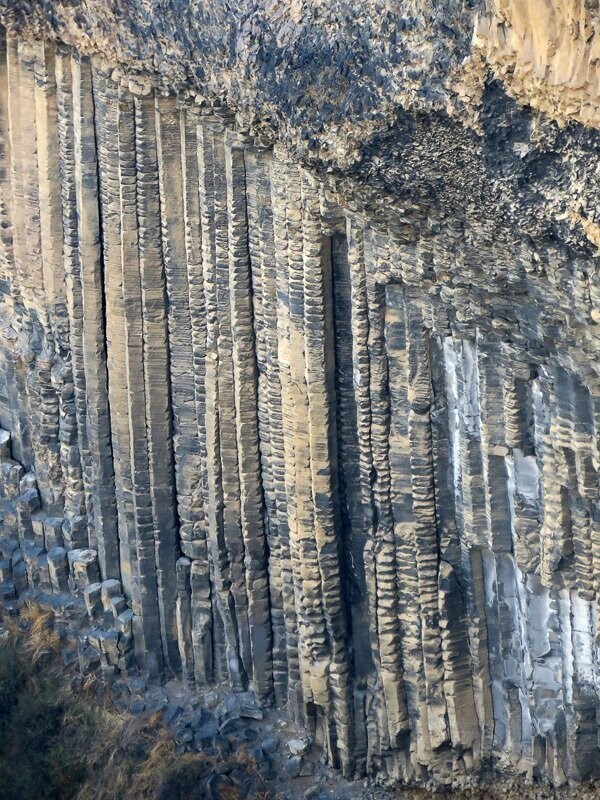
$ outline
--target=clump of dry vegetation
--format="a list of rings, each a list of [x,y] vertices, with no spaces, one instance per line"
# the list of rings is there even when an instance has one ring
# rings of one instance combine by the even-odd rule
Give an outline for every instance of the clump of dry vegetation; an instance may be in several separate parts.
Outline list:
[[[178,754],[171,736],[163,724],[160,713],[132,715],[117,710],[103,692],[93,675],[74,691],[60,657],[61,641],[53,626],[53,615],[32,604],[24,607],[18,617],[0,617],[0,623],[6,631],[0,642],[0,799],[5,800],[180,800],[203,800],[209,796],[218,800],[237,800],[246,796],[229,776],[238,770],[259,782],[257,767],[242,749],[226,763],[195,753]],[[265,800],[268,794],[255,792],[255,800]]]

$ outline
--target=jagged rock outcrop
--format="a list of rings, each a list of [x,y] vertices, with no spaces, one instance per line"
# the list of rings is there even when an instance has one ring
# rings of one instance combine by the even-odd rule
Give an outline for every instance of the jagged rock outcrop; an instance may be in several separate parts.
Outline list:
[[[115,625],[98,644],[106,674],[140,669],[152,682],[174,675],[200,688],[219,682],[286,709],[345,776],[377,775],[407,782],[455,783],[490,766],[559,784],[595,777],[598,770],[598,583],[600,572],[599,424],[600,277],[598,255],[597,13],[582,4],[585,51],[553,39],[531,77],[524,65],[540,37],[515,3],[420,5],[399,17],[382,2],[364,4],[370,23],[358,25],[354,5],[315,6],[313,18],[300,4],[242,4],[239,11],[185,3],[180,10],[88,1],[74,14],[70,3],[0,5],[7,32],[0,41],[0,409],[1,593],[7,600],[31,590],[82,594],[91,618],[106,611]],[[539,108],[553,110],[556,120],[518,104],[540,97]],[[493,27],[515,28],[499,47]],[[359,55],[367,44],[375,46],[361,68]],[[338,49],[310,58],[335,39]]]

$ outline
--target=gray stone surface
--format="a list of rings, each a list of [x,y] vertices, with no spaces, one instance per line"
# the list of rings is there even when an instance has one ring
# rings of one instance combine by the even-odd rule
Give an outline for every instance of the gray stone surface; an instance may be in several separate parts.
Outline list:
[[[177,727],[176,742],[219,755],[243,737],[261,758],[273,754],[252,737],[270,705],[285,710],[327,762],[345,775],[433,785],[466,782],[492,762],[501,770],[558,786],[596,776],[598,769],[598,591],[600,587],[599,421],[598,135],[590,77],[544,86],[545,77],[510,78],[508,55],[482,42],[496,5],[425,2],[400,17],[367,0],[361,25],[351,3],[319,4],[296,13],[291,4],[241,4],[224,26],[221,7],[202,3],[182,5],[179,13],[132,0],[118,14],[114,4],[88,0],[74,20],[70,3],[0,2],[4,30],[0,43],[0,594],[7,607],[41,596],[61,624],[79,622],[77,657],[82,674],[101,673],[109,681],[141,676],[130,705],[136,711],[170,709],[164,680],[182,677],[190,692],[228,686],[229,696],[214,695],[214,717],[197,708]],[[310,779],[313,761],[299,732],[281,752],[286,776]],[[555,119],[536,110],[536,99],[558,92]],[[527,16],[523,53],[545,44]],[[573,45],[573,59],[594,71],[593,50]],[[565,43],[557,41],[543,51],[552,62]],[[504,28],[516,25],[508,2]]]

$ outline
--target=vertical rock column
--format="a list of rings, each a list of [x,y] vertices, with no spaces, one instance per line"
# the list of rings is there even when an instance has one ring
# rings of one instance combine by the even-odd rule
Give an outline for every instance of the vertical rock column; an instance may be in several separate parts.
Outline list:
[[[11,325],[14,320],[15,293],[18,292],[18,282],[14,273],[14,259],[13,236],[11,216],[11,158],[8,104],[8,73],[7,52],[8,44],[4,31],[0,31],[0,38],[0,311],[2,315],[2,325],[1,330],[5,345],[0,351],[0,423],[6,428],[14,431],[15,449],[17,448],[18,414],[17,390],[14,379],[14,358],[10,341],[15,339],[15,332]]]
[[[216,261],[217,255],[215,221],[216,208],[215,182],[214,140],[220,133],[220,126],[201,118],[197,127],[200,211],[202,239],[202,271],[206,320],[204,387],[206,416],[204,425],[206,462],[207,533],[212,571],[211,578],[215,597],[212,605],[214,633],[214,657],[215,677],[222,678],[233,669],[236,682],[240,682],[235,628],[231,613],[232,607],[229,573],[229,558],[224,532],[224,507],[220,445],[219,384],[219,358],[218,343],[219,335],[216,272]]]
[[[232,623],[235,631],[236,645],[227,659],[232,681],[237,668],[240,685],[246,685],[248,676],[252,674],[252,662],[248,608],[249,597],[245,571],[245,551],[242,528],[241,507],[241,495],[237,430],[233,347],[234,331],[232,325],[232,315],[229,272],[229,217],[227,187],[225,145],[225,120],[216,120],[212,127],[212,143],[214,222],[214,244],[215,294],[218,326],[217,355],[218,378],[219,447],[223,509],[223,532],[228,561],[228,572],[231,583]]]
[[[426,711],[423,701],[425,694],[425,679],[422,660],[416,657],[422,639],[417,566],[415,555],[415,520],[412,499],[412,476],[411,472],[408,421],[409,399],[408,395],[409,373],[406,340],[406,329],[403,286],[391,283],[386,290],[386,348],[389,367],[389,384],[391,408],[391,421],[389,447],[390,466],[392,473],[391,492],[396,552],[398,610],[402,639],[402,678],[405,688],[409,716],[416,740],[414,746],[418,759],[424,760],[423,746],[418,741],[426,742],[429,738]]]
[[[359,501],[364,523],[364,544],[361,555],[364,565],[369,624],[368,629],[372,655],[376,670],[373,674],[365,675],[368,690],[363,697],[359,695],[355,717],[355,725],[361,725],[361,715],[366,717],[368,747],[366,765],[368,771],[375,768],[375,760],[380,756],[379,739],[373,712],[373,694],[379,687],[379,674],[381,666],[377,630],[377,596],[374,557],[374,510],[372,484],[373,461],[371,447],[370,364],[368,346],[369,325],[368,316],[365,238],[363,220],[347,215],[347,228],[348,254],[351,294],[352,365],[358,448],[359,486]],[[394,642],[394,634],[389,641]]]
[[[315,728],[316,704],[326,708],[329,700],[326,675],[327,663],[323,656],[325,640],[322,600],[319,594],[318,564],[315,544],[310,532],[312,525],[312,513],[309,482],[310,458],[307,424],[307,404],[304,359],[303,300],[302,284],[303,280],[300,180],[299,172],[275,151],[273,169],[273,196],[275,251],[277,268],[279,360],[281,387],[285,465],[285,480],[290,557],[297,622],[299,675],[294,679],[294,660],[287,659],[290,666],[290,710]],[[315,597],[314,603],[309,604],[308,597]]]
[[[133,97],[129,91],[120,86],[118,101],[117,130],[120,201],[119,206],[121,224],[120,253],[123,321],[124,325],[124,371],[127,393],[124,399],[129,439],[129,472],[127,484],[131,486],[131,498],[125,496],[125,513],[130,520],[134,541],[130,542],[133,579],[131,594],[136,653],[139,664],[144,666],[151,679],[163,675],[163,660],[160,619],[158,600],[153,511],[151,492],[147,434],[142,295],[138,233],[135,117]]]
[[[277,276],[275,255],[271,190],[271,151],[247,146],[244,152],[250,256],[252,275],[253,310],[258,376],[258,412],[263,490],[266,516],[265,521],[269,552],[268,562],[270,609],[272,636],[272,664],[276,705],[284,705],[288,689],[288,672],[284,575],[286,571],[283,555],[286,526],[284,472],[285,474],[277,334]],[[288,598],[287,613],[289,618],[290,607]]]
[[[202,234],[200,218],[200,179],[198,145],[198,118],[193,109],[186,108],[181,117],[181,135],[187,270],[193,361],[194,393],[198,433],[200,472],[197,478],[202,500],[204,518],[191,571],[192,633],[196,674],[199,685],[203,685],[215,679],[215,647],[214,640],[218,634],[214,624],[216,615],[212,595],[210,562],[207,531],[208,484],[207,473],[206,416],[206,311],[202,257]]]
[[[303,715],[303,700],[306,678],[303,647],[305,643],[300,638],[300,625],[301,609],[297,601],[299,592],[295,543],[292,537],[292,527],[296,525],[292,515],[295,507],[293,495],[288,490],[290,473],[294,468],[294,450],[290,427],[291,421],[287,410],[290,375],[289,332],[289,292],[287,203],[286,161],[275,153],[271,163],[271,180],[276,298],[276,348],[274,359],[277,363],[277,372],[271,371],[270,399],[277,415],[271,420],[274,441],[278,444],[276,452],[282,468],[274,471],[279,542],[281,553],[282,581],[282,600],[285,623],[288,673],[288,708],[291,716],[298,718]]]
[[[395,749],[402,733],[406,731],[408,724],[405,693],[402,678],[402,662],[396,570],[396,550],[391,498],[391,475],[389,451],[390,420],[389,375],[384,335],[385,313],[385,287],[381,279],[385,273],[389,250],[387,239],[383,231],[369,227],[363,234],[366,277],[366,293],[368,329],[367,347],[369,358],[370,446],[373,462],[371,486],[374,515],[373,542],[374,571],[372,577],[378,612],[372,619],[377,621],[377,644],[379,655],[379,677],[385,705],[378,719],[379,734],[382,750]]]
[[[37,56],[34,43],[18,41],[14,66],[18,70],[19,94],[13,106],[18,106],[19,160],[17,179],[21,182],[23,207],[14,209],[19,220],[19,249],[24,308],[21,348],[24,370],[23,375],[29,408],[29,419],[32,459],[26,466],[35,469],[37,483],[43,503],[50,513],[61,514],[63,505],[59,434],[59,398],[51,380],[55,344],[50,315],[56,320],[55,295],[61,280],[54,270],[60,262],[56,236],[60,236],[60,216],[48,201],[42,210],[40,201],[47,190],[51,170],[58,165],[53,153],[48,153],[46,144],[40,148],[39,141],[41,134],[48,140],[45,129],[55,113],[47,103],[55,104],[55,94],[50,86],[43,87],[49,78],[53,81],[52,70]],[[79,544],[87,544],[87,532],[84,519],[74,519],[73,540]],[[45,228],[42,232],[42,213]]]
[[[97,533],[102,522],[94,522],[94,511],[92,466],[93,462],[90,450],[87,419],[87,399],[83,343],[83,299],[77,211],[77,193],[75,175],[75,141],[73,107],[73,78],[70,53],[64,49],[57,49],[54,58],[58,116],[58,137],[62,217],[62,256],[69,339],[66,359],[67,373],[72,383],[74,421],[70,419],[69,427],[74,422],[75,430],[65,432],[69,447],[67,474],[80,471],[83,484],[83,506],[87,520],[88,539],[98,547]],[[65,513],[69,514],[69,492],[65,499]],[[75,511],[77,506],[74,496],[73,505]]]
[[[178,580],[176,565],[180,553],[175,495],[170,396],[169,359],[165,279],[162,249],[156,131],[155,99],[150,88],[143,86],[142,91],[135,96],[135,138],[139,259],[141,290],[141,314],[143,346],[145,415],[148,453],[148,477],[152,511],[157,594],[163,655],[167,667],[176,672],[180,665],[175,609]]]
[[[82,316],[82,341],[84,374],[80,380],[81,392],[85,391],[86,421],[92,465],[92,492],[95,530],[102,578],[119,577],[121,570],[119,552],[111,428],[108,404],[108,380],[105,325],[105,303],[103,287],[104,267],[101,250],[97,147],[94,124],[95,112],[91,65],[88,59],[74,57],[72,61],[73,121],[75,184],[78,230],[78,261],[81,273],[78,281],[74,278],[73,285],[81,286],[82,308],[76,306],[78,298],[74,297],[74,314]]]
[[[321,226],[319,187],[316,181],[303,173],[301,180],[304,281],[304,337],[309,420],[310,467],[314,528],[326,628],[330,651],[329,676],[331,710],[328,731],[330,751],[346,775],[353,774],[350,714],[350,696],[347,643],[347,624],[340,566],[343,550],[339,530],[340,521],[334,510],[333,472],[337,465],[333,461],[336,423],[332,352],[334,344],[331,314],[331,252],[326,248]]]
[[[369,600],[367,591],[364,560],[364,552],[368,531],[368,521],[362,507],[357,419],[357,408],[353,364],[353,336],[352,287],[350,271],[350,248],[346,233],[346,219],[342,214],[341,218],[325,219],[325,233],[330,236],[333,298],[333,312],[335,323],[334,365],[336,391],[337,463],[337,481],[340,503],[340,522],[344,543],[342,582],[347,584],[348,633],[351,643],[353,750],[354,770],[357,776],[365,771],[367,751],[365,705],[367,680],[373,669],[369,613]]]
[[[181,553],[192,561],[190,575],[192,634],[196,680],[201,686],[211,681],[213,660],[211,634],[210,592],[208,586],[206,528],[204,505],[200,429],[197,416],[196,383],[198,376],[194,369],[199,359],[193,354],[198,345],[197,322],[192,327],[188,265],[198,264],[198,245],[193,238],[198,236],[197,219],[197,176],[197,150],[193,127],[188,132],[185,114],[173,97],[156,96],[156,124],[163,254],[167,291],[171,400],[176,491]],[[182,642],[179,647],[186,649],[188,643]],[[180,628],[179,635],[185,638],[184,631]]]
[[[10,171],[11,159],[8,108],[7,38],[3,30],[0,35],[0,189],[0,299],[7,313],[12,311],[13,304],[12,295],[17,287],[12,270],[14,262],[12,227],[10,215],[11,198],[10,181]],[[7,406],[2,410],[7,414],[12,413],[13,409]],[[4,392],[8,392],[8,384],[5,384]]]
[[[273,200],[279,305],[278,313],[280,377],[281,381],[287,503],[293,583],[298,626],[303,712],[318,741],[322,742],[331,759],[347,773],[351,772],[351,709],[346,642],[346,618],[340,583],[340,550],[332,497],[332,434],[329,427],[335,424],[335,407],[330,408],[329,382],[325,373],[327,358],[325,348],[333,343],[332,334],[326,327],[325,304],[327,289],[325,282],[325,257],[319,212],[319,194],[316,186],[294,166],[289,164],[276,151],[273,173]]]
[[[476,366],[476,353],[472,340],[455,336],[445,347],[445,360],[448,377],[447,384],[457,411],[456,432],[457,442],[453,449],[455,461],[458,466],[457,507],[461,509],[459,523],[462,569],[466,590],[466,601],[469,624],[469,639],[472,664],[474,697],[479,724],[480,751],[481,757],[487,757],[491,750],[494,725],[489,659],[487,609],[486,604],[483,550],[487,540],[480,431],[478,377]]]
[[[243,141],[233,134],[226,135],[225,162],[227,184],[229,261],[229,287],[231,303],[231,321],[233,332],[233,359],[235,390],[236,428],[240,480],[241,524],[244,547],[244,563],[247,592],[251,658],[248,672],[258,696],[264,700],[269,700],[273,690],[271,624],[269,594],[266,537],[259,442],[258,399],[258,379],[254,333],[252,290],[246,197],[246,172]]]
[[[43,284],[45,295],[44,301],[49,313],[49,335],[51,339],[46,352],[43,384],[40,388],[40,397],[43,411],[42,424],[46,440],[45,469],[36,471],[38,483],[45,492],[44,504],[48,513],[61,517],[64,506],[65,467],[68,467],[68,455],[62,452],[60,431],[64,417],[64,399],[69,399],[62,396],[63,381],[57,358],[62,357],[68,352],[68,320],[64,287],[62,211],[61,194],[57,96],[55,74],[55,45],[40,42],[34,45],[35,110],[36,114],[38,191],[40,222],[40,238]],[[66,389],[67,395],[72,391],[69,378]],[[85,518],[85,508],[82,504],[80,515]],[[86,528],[82,519],[82,528],[88,540]]]
[[[25,175],[24,150],[26,144],[21,116],[21,80],[26,86],[27,80],[21,74],[21,63],[18,39],[9,36],[6,51],[6,91],[5,106],[7,110],[8,140],[10,151],[10,214],[12,226],[13,280],[18,286],[18,293],[14,293],[14,323],[9,336],[12,341],[10,356],[15,408],[13,456],[27,467],[32,467],[34,460],[31,425],[31,410],[27,387],[28,364],[23,357],[29,354],[29,345],[32,329],[29,312],[32,306],[31,281],[27,274],[27,253],[25,223],[25,192],[24,181]],[[33,103],[33,87],[30,79],[30,110]],[[40,285],[42,275],[38,275]],[[35,146],[30,140],[29,145]]]
[[[118,519],[120,571],[123,586],[128,596],[132,597],[134,589],[136,550],[135,519],[131,470],[131,444],[129,426],[128,386],[125,357],[126,347],[126,318],[124,304],[122,256],[122,231],[119,158],[119,86],[110,76],[110,68],[98,61],[94,66],[94,100],[96,107],[95,121],[98,151],[98,172],[100,180],[102,247],[102,265],[97,265],[97,271],[104,280],[106,325],[105,329],[108,376],[108,399],[115,477],[115,491]]]
[[[98,546],[97,531],[94,521],[92,478],[92,459],[89,446],[83,341],[83,300],[79,249],[75,164],[72,66],[70,53],[57,49],[53,57],[57,120],[55,132],[55,145],[58,149],[61,223],[61,270],[64,281],[63,294],[67,318],[64,344],[57,340],[61,382],[61,440],[65,501],[65,517],[86,515],[89,541]],[[55,184],[49,191],[56,192],[59,186]]]

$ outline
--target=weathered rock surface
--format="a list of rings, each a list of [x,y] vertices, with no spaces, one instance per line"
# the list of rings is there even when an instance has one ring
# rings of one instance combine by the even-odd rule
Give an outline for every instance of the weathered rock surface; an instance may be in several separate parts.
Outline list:
[[[599,485],[600,325],[597,11],[581,3],[571,39],[516,3],[407,3],[402,16],[382,2],[355,4],[245,3],[234,11],[216,4],[81,3],[0,2],[0,17],[9,29],[0,41],[0,593],[6,603],[33,590],[79,606],[92,626],[79,647],[80,669],[129,676],[137,669],[152,684],[176,675],[199,689],[226,682],[236,695],[190,737],[211,738],[276,704],[303,726],[329,762],[349,777],[371,775],[414,783],[459,783],[489,766],[558,784],[595,777],[598,771],[600,508]],[[289,778],[304,770],[302,739],[289,754]],[[543,6],[555,21],[569,10],[556,0]]]

